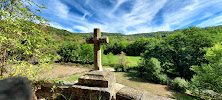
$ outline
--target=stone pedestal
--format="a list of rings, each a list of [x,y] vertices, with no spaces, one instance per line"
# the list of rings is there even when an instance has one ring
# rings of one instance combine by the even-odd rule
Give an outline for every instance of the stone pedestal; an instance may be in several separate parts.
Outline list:
[[[95,70],[93,70],[89,72],[83,76],[78,79],[78,83],[72,86],[73,91],[77,92],[75,93],[74,93],[71,95],[75,98],[82,98],[78,100],[111,100],[115,95],[114,91],[115,79],[115,75],[111,72],[107,70],[104,69],[103,71]]]
[[[109,71],[104,69],[103,71],[95,70],[90,71],[86,74],[78,79],[78,84],[81,85],[87,86],[98,87],[112,87],[113,83],[115,83],[115,78],[114,74]]]

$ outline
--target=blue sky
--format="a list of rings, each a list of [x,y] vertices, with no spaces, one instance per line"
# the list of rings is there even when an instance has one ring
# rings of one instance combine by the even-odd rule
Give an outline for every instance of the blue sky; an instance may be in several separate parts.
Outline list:
[[[222,0],[33,0],[38,4],[44,4],[47,10],[42,10],[41,16],[51,20],[49,23],[52,26],[60,29],[64,29],[73,32],[82,32],[80,33],[88,32],[92,32],[94,28],[100,28],[104,32],[116,33],[131,34],[152,32],[161,31],[173,31],[171,30],[186,28],[190,26],[206,27],[211,26],[222,25]]]

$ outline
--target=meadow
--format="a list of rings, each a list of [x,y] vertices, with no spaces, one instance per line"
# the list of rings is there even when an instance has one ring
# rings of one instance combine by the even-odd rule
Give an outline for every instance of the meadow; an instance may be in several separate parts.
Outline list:
[[[111,65],[112,66],[113,65],[117,65],[121,63],[120,61],[121,57],[120,55],[102,55],[102,65],[108,66]],[[140,61],[141,57],[139,56],[126,56],[127,66],[130,67],[136,67],[137,66],[139,61]]]

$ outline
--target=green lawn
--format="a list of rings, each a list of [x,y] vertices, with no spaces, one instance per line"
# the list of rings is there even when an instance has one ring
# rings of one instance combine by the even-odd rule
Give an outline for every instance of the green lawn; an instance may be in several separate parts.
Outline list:
[[[112,65],[119,64],[119,61],[121,57],[118,55],[111,55],[113,56],[107,55],[102,55],[102,65],[110,65],[114,64]],[[126,57],[128,64],[126,64],[130,67],[134,67],[138,65],[137,64],[140,60],[140,56],[126,56]]]
[[[74,81],[79,80],[77,79],[81,77],[81,75],[79,76],[73,76],[63,80],[66,81]]]

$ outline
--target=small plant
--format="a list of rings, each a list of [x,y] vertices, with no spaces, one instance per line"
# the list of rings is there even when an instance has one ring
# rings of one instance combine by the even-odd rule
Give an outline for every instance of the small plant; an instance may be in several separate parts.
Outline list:
[[[125,72],[128,67],[128,65],[130,62],[130,61],[126,59],[126,54],[123,52],[121,52],[119,60],[119,66],[117,67],[121,68],[121,71],[124,72]]]
[[[188,85],[187,81],[184,80],[186,79],[182,79],[179,77],[177,77],[173,80],[172,81],[170,84],[170,88],[174,90],[180,91],[181,92],[185,92],[188,87]]]
[[[158,76],[157,76],[159,80],[159,83],[165,85],[169,84],[169,77],[165,74],[158,74]]]

